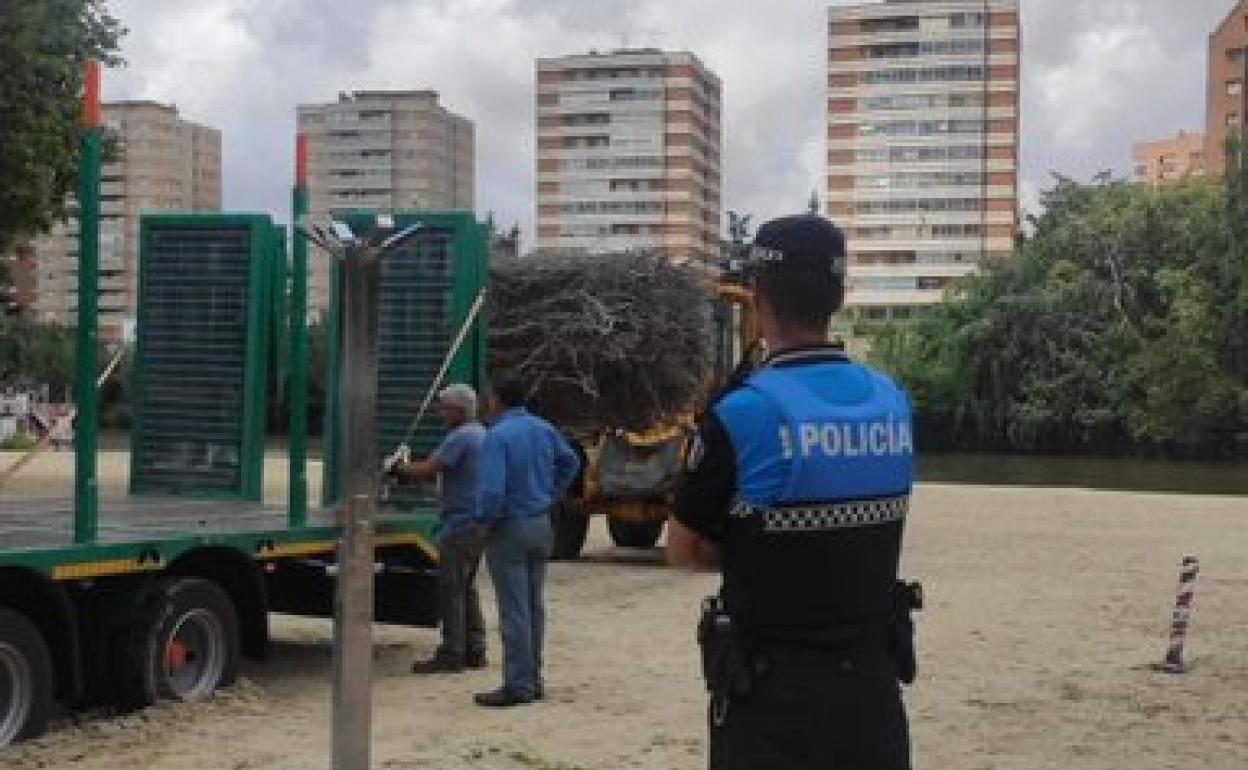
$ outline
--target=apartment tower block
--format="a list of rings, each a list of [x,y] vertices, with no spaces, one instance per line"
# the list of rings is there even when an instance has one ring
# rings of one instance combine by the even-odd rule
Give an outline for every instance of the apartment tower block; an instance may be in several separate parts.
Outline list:
[[[221,135],[218,130],[181,119],[175,106],[148,101],[122,101],[102,104],[102,117],[105,127],[116,139],[117,157],[102,167],[101,192],[99,307],[100,334],[103,339],[119,339],[135,316],[137,303],[140,214],[147,211],[220,211],[222,199]],[[71,326],[76,323],[77,300],[78,222],[72,218],[33,242],[34,316],[37,320]]]
[[[1226,151],[1228,139],[1241,139],[1245,116],[1248,112],[1248,95],[1245,91],[1245,83],[1248,79],[1248,0],[1242,0],[1236,4],[1211,35],[1209,42],[1207,88],[1206,146],[1205,151],[1207,171],[1212,175],[1221,176],[1225,173],[1227,161]]]
[[[719,79],[691,53],[635,49],[537,60],[537,248],[542,249],[600,252],[636,249],[660,249],[676,260],[712,260],[718,256],[721,203],[721,87]]]
[[[1017,0],[885,0],[881,2],[831,7],[829,31],[827,211],[846,232],[850,254],[847,305],[853,319],[871,321],[910,317],[917,309],[940,302],[947,288],[986,261],[1010,257],[1018,224],[1020,18]]]
[[[297,129],[308,137],[308,179],[310,215],[322,219],[340,210],[371,209],[384,211],[474,209],[475,194],[475,131],[473,122],[440,106],[438,92],[426,90],[406,91],[360,91],[340,94],[336,102],[297,106]],[[309,282],[309,307],[315,311],[328,308],[329,272],[326,260],[312,261]]]

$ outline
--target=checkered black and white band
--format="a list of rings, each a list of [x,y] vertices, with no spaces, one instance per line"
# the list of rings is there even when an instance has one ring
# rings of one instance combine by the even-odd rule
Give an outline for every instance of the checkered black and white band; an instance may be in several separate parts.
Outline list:
[[[844,503],[824,506],[811,506],[776,508],[765,508],[740,504],[737,515],[756,515],[762,518],[765,531],[771,533],[823,531],[871,526],[899,521],[905,518],[909,505],[909,495],[863,502]]]

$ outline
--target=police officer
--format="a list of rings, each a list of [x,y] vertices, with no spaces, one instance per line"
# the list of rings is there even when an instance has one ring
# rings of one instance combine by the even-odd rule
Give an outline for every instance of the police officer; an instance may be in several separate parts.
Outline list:
[[[843,304],[846,255],[844,236],[831,222],[815,214],[774,219],[760,228],[747,258],[759,325],[768,353],[760,368],[722,394],[703,417],[687,463],[667,541],[670,561],[680,566],[723,570],[721,595],[708,599],[699,631],[710,699],[712,770],[909,770],[908,729],[898,682],[913,679],[909,589],[897,581],[898,562],[913,473],[913,443],[909,398],[886,375],[850,360],[827,341],[831,317]]]

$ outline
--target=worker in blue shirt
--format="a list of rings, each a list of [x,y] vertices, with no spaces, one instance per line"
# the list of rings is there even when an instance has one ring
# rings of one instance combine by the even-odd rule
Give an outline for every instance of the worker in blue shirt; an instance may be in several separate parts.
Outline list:
[[[486,667],[486,632],[476,586],[476,579],[485,543],[474,515],[479,499],[479,457],[486,430],[477,420],[478,398],[471,385],[456,383],[442,390],[438,398],[438,412],[449,431],[429,458],[413,461],[406,443],[386,463],[387,471],[397,478],[418,481],[439,479],[441,501],[440,560],[438,582],[439,615],[441,619],[442,643],[431,659],[416,662],[411,669],[417,674],[458,673],[466,668],[477,669]]]
[[[760,368],[729,387],[701,418],[698,436],[689,453],[668,536],[669,559],[678,565],[722,571],[722,591],[705,602],[698,633],[710,699],[710,767],[714,770],[910,770],[908,728],[899,686],[915,677],[910,613],[919,603],[918,587],[897,581],[903,528],[913,481],[914,448],[909,397],[885,374],[850,360],[841,349],[828,343],[830,319],[844,301],[846,252],[843,234],[829,221],[815,214],[776,219],[760,228],[746,260],[760,332],[769,354]]]
[[[477,704],[487,707],[506,707],[528,703],[545,697],[542,674],[545,621],[544,586],[546,567],[554,543],[549,513],[576,477],[580,463],[577,455],[556,427],[524,409],[526,389],[520,378],[506,374],[493,382],[492,399],[497,418],[489,429],[482,446],[480,464],[480,502],[478,515],[488,529],[486,560],[496,594],[503,649],[503,685],[499,689],[474,696]]]

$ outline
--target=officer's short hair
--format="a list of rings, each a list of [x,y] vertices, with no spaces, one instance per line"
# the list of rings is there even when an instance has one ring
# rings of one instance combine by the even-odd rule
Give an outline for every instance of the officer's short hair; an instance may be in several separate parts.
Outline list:
[[[491,389],[497,399],[506,407],[511,408],[523,406],[527,395],[527,389],[522,378],[516,372],[503,372],[495,377],[491,384]]]
[[[476,419],[478,408],[478,398],[473,388],[469,385],[456,383],[449,386],[440,391],[439,400],[444,404],[462,409],[469,420]]]
[[[757,232],[752,253],[763,256],[751,260],[751,273],[756,289],[767,299],[778,320],[806,329],[826,329],[832,317],[843,305],[845,290],[846,247],[843,232],[827,219],[811,213],[774,219],[761,226]]]

